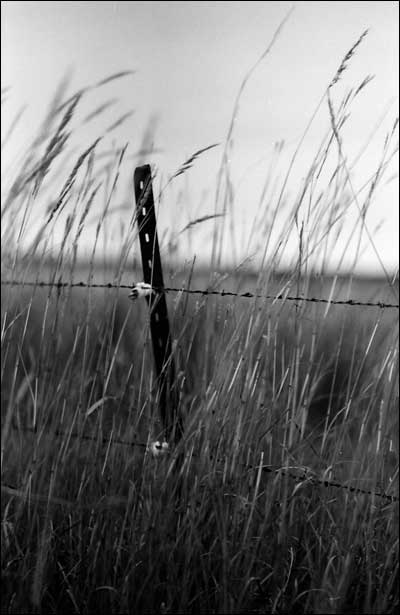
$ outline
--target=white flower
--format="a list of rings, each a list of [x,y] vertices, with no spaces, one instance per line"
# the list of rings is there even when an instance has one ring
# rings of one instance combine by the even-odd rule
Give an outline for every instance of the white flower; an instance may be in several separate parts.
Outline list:
[[[154,457],[167,454],[169,451],[169,446],[168,442],[165,441],[161,444],[159,440],[154,442],[150,443],[149,448],[150,451]]]
[[[131,300],[134,300],[148,296],[150,296],[154,291],[151,285],[143,282],[138,282],[140,283],[135,284],[130,292],[128,296]]]

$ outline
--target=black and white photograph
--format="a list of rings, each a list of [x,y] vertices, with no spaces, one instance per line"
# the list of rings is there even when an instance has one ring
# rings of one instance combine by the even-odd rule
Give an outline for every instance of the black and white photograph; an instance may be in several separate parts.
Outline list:
[[[1,2],[1,615],[122,615],[229,614],[240,615],[395,615],[399,610],[399,3],[394,1],[273,0],[265,1],[6,0]]]

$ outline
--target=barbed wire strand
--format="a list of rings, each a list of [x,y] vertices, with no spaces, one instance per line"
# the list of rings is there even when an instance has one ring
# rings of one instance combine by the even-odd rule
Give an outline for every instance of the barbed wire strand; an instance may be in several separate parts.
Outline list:
[[[326,488],[331,487],[348,491],[355,494],[373,496],[393,502],[399,502],[399,497],[385,493],[360,488],[321,478],[311,473],[305,473],[298,475],[288,471],[281,467],[274,467],[266,465],[259,466],[257,465],[246,465],[245,470],[261,470],[268,473],[275,474],[279,474],[289,477],[298,483],[309,483],[311,486],[320,485]],[[136,447],[144,448],[148,451],[149,445],[142,442],[134,441],[128,441],[112,438],[102,437],[101,442],[109,446],[116,444],[126,446],[131,448]],[[83,434],[71,433],[57,429],[53,431],[49,430],[45,433],[57,437],[65,437],[86,440],[99,441],[98,437]],[[23,427],[13,427],[23,432],[38,433],[38,428]]]
[[[366,302],[355,299],[341,300],[332,300],[315,297],[291,296],[283,294],[275,295],[265,295],[252,292],[239,293],[235,292],[222,290],[194,289],[167,287],[159,288],[153,287],[154,292],[159,293],[182,293],[205,296],[209,295],[225,297],[252,298],[256,298],[272,300],[319,303],[335,305],[369,307],[376,307],[382,309],[399,309],[399,304],[386,303],[381,301],[375,302]],[[106,283],[92,283],[78,282],[74,283],[66,282],[45,282],[41,281],[33,282],[28,282],[8,280],[2,280],[0,285],[5,286],[54,287],[59,289],[66,288],[86,288],[109,289],[132,289],[134,285]]]

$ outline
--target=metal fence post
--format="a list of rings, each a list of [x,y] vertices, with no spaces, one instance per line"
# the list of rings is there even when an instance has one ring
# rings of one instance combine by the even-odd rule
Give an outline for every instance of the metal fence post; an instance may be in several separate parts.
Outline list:
[[[146,297],[150,310],[150,324],[152,343],[158,383],[158,405],[165,432],[165,437],[168,442],[171,438],[176,442],[181,437],[183,430],[181,420],[178,415],[178,397],[175,382],[175,368],[172,349],[170,329],[165,292],[162,291],[164,284],[156,225],[156,218],[152,185],[151,169],[150,165],[144,165],[136,168],[134,174],[134,184],[138,227],[141,251],[144,281],[157,291]]]

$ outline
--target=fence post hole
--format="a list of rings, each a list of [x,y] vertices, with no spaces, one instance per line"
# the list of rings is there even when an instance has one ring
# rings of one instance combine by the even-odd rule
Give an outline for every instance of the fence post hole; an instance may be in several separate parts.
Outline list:
[[[175,385],[175,367],[172,352],[171,338],[166,299],[164,290],[164,285],[156,224],[156,218],[152,186],[151,169],[150,165],[144,165],[136,168],[134,174],[134,184],[137,218],[141,251],[144,282],[151,285],[157,291],[146,297],[150,310],[150,329],[157,376],[158,392],[157,396],[159,409],[167,442],[171,438],[177,443],[183,432],[181,420],[178,415],[178,397]]]

